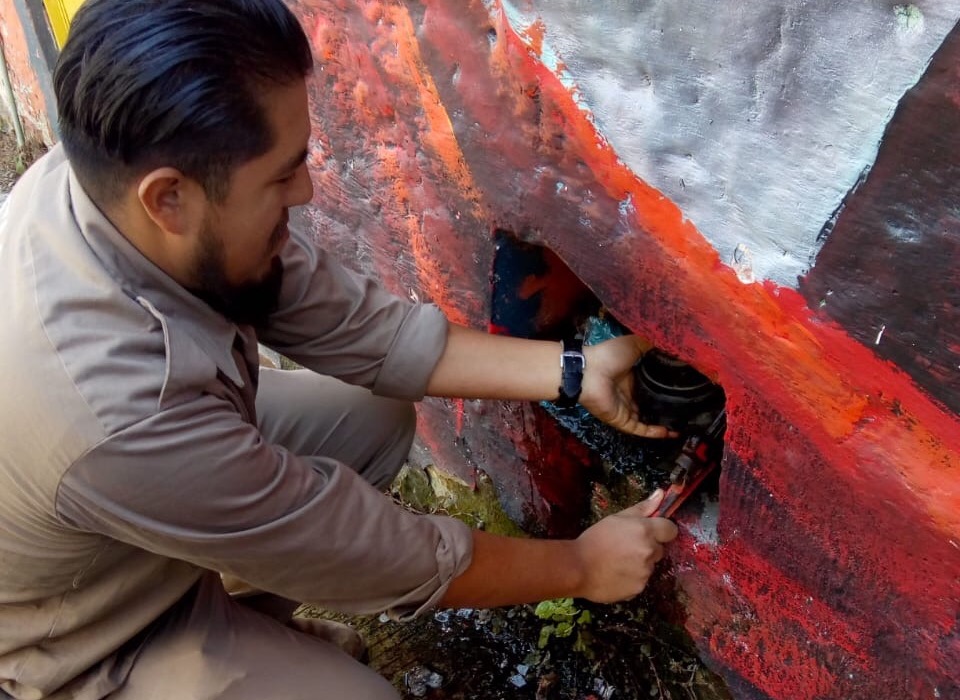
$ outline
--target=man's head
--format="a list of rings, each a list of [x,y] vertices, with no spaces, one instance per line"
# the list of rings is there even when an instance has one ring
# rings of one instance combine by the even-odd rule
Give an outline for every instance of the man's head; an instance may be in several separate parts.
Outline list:
[[[77,13],[56,69],[54,79],[62,141],[73,168],[86,192],[148,258],[225,314],[247,321],[242,307],[259,289],[278,286],[277,251],[286,231],[287,207],[309,200],[312,191],[304,165],[310,130],[304,79],[313,66],[310,46],[297,20],[281,0],[88,0]]]

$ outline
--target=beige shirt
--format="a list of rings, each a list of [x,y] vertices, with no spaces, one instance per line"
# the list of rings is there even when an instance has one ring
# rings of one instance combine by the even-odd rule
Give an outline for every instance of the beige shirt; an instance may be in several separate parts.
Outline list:
[[[411,615],[433,606],[470,561],[472,536],[464,524],[445,518],[414,516],[398,508],[344,466],[325,458],[297,456],[264,441],[257,430],[254,403],[258,340],[312,369],[397,398],[420,399],[445,343],[446,321],[435,307],[408,303],[339,265],[296,232],[284,248],[285,277],[280,309],[266,329],[238,328],[191,295],[140,254],[110,223],[82,191],[59,146],[31,168],[11,193],[0,237],[0,686],[15,698],[96,697],[96,687],[131,661],[115,653],[186,593],[205,569],[228,572],[268,591],[329,608]],[[238,368],[233,351],[239,337],[246,366]]]

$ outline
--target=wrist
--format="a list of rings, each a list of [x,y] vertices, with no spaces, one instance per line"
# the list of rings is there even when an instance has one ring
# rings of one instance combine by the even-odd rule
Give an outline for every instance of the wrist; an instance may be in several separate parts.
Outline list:
[[[597,345],[583,346],[584,363],[585,363],[579,403],[584,406],[590,405],[594,395],[596,392],[596,388],[593,383],[597,375],[597,363],[603,359],[596,357]]]
[[[590,552],[584,545],[580,538],[568,541],[570,550],[567,559],[570,563],[567,568],[570,579],[568,583],[570,592],[569,597],[585,598],[589,596],[588,585],[590,569]]]

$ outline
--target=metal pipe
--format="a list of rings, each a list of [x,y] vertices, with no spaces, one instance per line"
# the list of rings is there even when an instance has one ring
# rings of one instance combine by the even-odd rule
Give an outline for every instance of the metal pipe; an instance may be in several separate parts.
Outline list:
[[[21,150],[25,148],[26,143],[23,129],[18,110],[16,98],[13,89],[3,48],[3,42],[0,40],[0,82],[11,111],[11,115],[16,136],[18,146]]]

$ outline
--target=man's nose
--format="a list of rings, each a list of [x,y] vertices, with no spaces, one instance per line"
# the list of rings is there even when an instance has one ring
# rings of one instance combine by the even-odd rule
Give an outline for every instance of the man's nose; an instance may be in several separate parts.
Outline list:
[[[308,203],[312,200],[314,190],[312,180],[308,169],[306,163],[300,165],[292,182],[288,194],[288,206],[293,206],[302,205]]]

